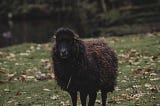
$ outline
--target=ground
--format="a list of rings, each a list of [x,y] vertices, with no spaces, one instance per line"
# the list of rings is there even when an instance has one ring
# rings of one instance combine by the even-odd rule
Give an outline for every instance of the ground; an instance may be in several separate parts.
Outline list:
[[[51,62],[51,42],[46,44],[27,44],[17,45],[10,47],[0,49],[0,104],[3,106],[68,106],[71,102],[70,96],[65,92],[60,89],[57,85],[52,73]],[[133,35],[121,37],[109,37],[105,39],[115,50],[118,55],[119,61],[119,73],[117,81],[118,81],[117,86],[114,92],[108,94],[107,104],[110,106],[160,106],[160,44],[160,33],[150,33],[142,35]],[[101,106],[100,92],[99,91],[95,106]],[[78,98],[78,104],[80,104],[80,100]]]

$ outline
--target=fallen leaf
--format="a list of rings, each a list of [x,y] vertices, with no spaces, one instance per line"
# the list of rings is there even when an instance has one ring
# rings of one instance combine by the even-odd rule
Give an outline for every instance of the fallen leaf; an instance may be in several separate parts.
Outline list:
[[[138,99],[144,95],[142,93],[138,93],[138,94],[133,95],[133,99],[140,100]]]
[[[121,82],[126,83],[127,81],[126,80],[122,80]]]
[[[31,46],[30,49],[33,50],[36,48],[33,46]]]
[[[36,77],[32,76],[27,76],[26,79],[34,79]]]
[[[52,79],[56,77],[55,76],[53,73],[49,73],[47,74],[48,78]]]
[[[26,50],[26,53],[31,53],[31,51],[30,50]]]
[[[151,98],[155,100],[157,98],[154,96]]]
[[[4,53],[2,52],[0,52],[0,56],[3,56]]]
[[[31,97],[26,97],[27,99],[31,99]]]
[[[119,60],[118,63],[120,64],[124,63],[123,62]]]
[[[142,74],[142,69],[138,69],[133,71],[132,70],[132,74]]]
[[[62,106],[66,105],[65,104],[65,102],[61,101],[60,104]]]
[[[15,74],[10,74],[8,73],[7,75],[9,83],[10,82],[14,79]]]
[[[40,61],[43,63],[48,63],[49,61],[49,59],[41,59]]]
[[[55,78],[54,74],[52,73],[48,73],[47,75],[42,73],[38,73],[35,77],[36,79],[41,81]]]
[[[59,96],[58,95],[54,95],[50,98],[53,100],[57,100]]]
[[[6,81],[0,80],[0,84],[4,83]]]
[[[151,69],[144,69],[144,72],[150,72],[154,70]]]
[[[142,86],[140,85],[133,85],[133,88],[140,88]]]
[[[140,65],[140,62],[134,62],[131,64],[136,65]]]
[[[150,79],[150,81],[160,81],[160,78],[152,78],[154,79]]]
[[[14,58],[16,55],[12,53],[11,53],[8,55],[12,58]]]
[[[15,63],[16,66],[21,65],[19,63]]]
[[[127,88],[126,91],[131,91],[131,88]]]
[[[136,56],[137,52],[138,53],[135,49],[131,49],[128,54],[129,54],[129,57],[133,57]]]
[[[7,88],[6,88],[2,91],[7,92],[11,91]]]
[[[19,80],[24,81],[26,80],[27,75],[21,75],[21,78],[20,76]]]
[[[7,77],[9,78],[14,76],[16,74],[9,74],[8,72]]]
[[[117,91],[118,91],[122,90],[118,87],[115,87],[116,92]]]
[[[148,88],[150,88],[152,85],[149,83],[145,83],[144,86]]]
[[[150,76],[156,76],[158,74],[154,73],[150,73]]]
[[[150,59],[151,62],[153,62],[159,57],[153,56],[151,56]]]
[[[29,56],[31,54],[27,53],[21,53],[18,55],[23,56]]]
[[[70,101],[68,100],[65,102],[66,106],[71,106],[70,103]],[[77,104],[77,106],[78,106],[78,105]]]
[[[17,91],[15,95],[17,96],[21,95],[21,92],[19,91]]]
[[[154,93],[156,93],[160,92],[160,88],[158,87],[153,87],[149,89]]]
[[[52,64],[48,63],[50,64],[47,64],[44,68],[44,69],[49,70],[52,68]]]
[[[48,92],[52,90],[46,88],[42,90],[44,91],[48,91]]]
[[[16,102],[16,100],[12,99],[7,102],[9,104]]]
[[[27,71],[23,71],[22,74],[24,75],[28,75],[28,72]]]
[[[101,100],[97,100],[97,98],[95,102],[99,104],[101,104]]]
[[[42,49],[41,48],[41,44],[38,44],[36,48],[38,50]]]

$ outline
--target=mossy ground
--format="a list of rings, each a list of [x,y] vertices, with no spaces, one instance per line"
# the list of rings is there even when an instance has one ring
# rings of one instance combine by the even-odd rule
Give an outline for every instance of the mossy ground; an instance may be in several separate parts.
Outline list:
[[[10,47],[0,49],[0,106],[62,106],[62,105],[66,106],[72,103],[69,95],[65,92],[60,89],[57,85],[52,74],[51,63],[51,50],[52,44],[48,43],[46,44],[27,44],[17,45]],[[118,83],[116,89],[113,93],[109,93],[107,100],[108,101],[107,105],[112,106],[160,106],[160,44],[160,32],[155,34],[133,35],[121,37],[109,37],[105,39],[115,50],[118,55],[119,61],[119,74],[117,79]],[[95,106],[101,106],[101,102],[100,93],[98,95]],[[78,104],[80,104],[80,100],[78,98]]]

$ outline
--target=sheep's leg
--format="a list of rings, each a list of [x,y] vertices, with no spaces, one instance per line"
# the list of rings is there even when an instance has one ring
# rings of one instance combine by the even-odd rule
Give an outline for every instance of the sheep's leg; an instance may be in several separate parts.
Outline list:
[[[80,97],[82,106],[86,106],[86,103],[87,93],[83,92],[80,92]]]
[[[105,90],[101,90],[102,103],[102,106],[106,106],[107,93]]]
[[[97,92],[96,91],[94,92],[89,93],[89,101],[88,106],[94,106],[97,95]]]
[[[77,91],[72,91],[74,92],[69,92],[70,95],[72,100],[72,106],[77,106]]]

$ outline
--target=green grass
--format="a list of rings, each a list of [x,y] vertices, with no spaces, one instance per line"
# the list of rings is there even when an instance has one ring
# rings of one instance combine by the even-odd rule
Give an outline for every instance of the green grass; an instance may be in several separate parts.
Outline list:
[[[71,100],[69,95],[65,92],[60,89],[56,84],[54,78],[46,77],[51,75],[52,71],[51,66],[51,46],[50,42],[49,44],[44,44],[40,45],[36,44],[24,44],[0,49],[0,106],[58,106],[71,104]],[[119,74],[117,79],[118,83],[116,89],[113,93],[109,93],[107,98],[108,102],[107,105],[112,106],[156,106],[160,105],[160,43],[160,33],[156,33],[151,36],[141,35],[133,35],[122,37],[109,37],[105,40],[114,48],[118,55],[119,61]],[[100,97],[100,93],[98,93],[97,101],[95,106],[101,106],[101,103],[99,103]],[[80,104],[80,100],[78,98],[78,104]],[[47,79],[37,79],[40,78],[45,78]]]

